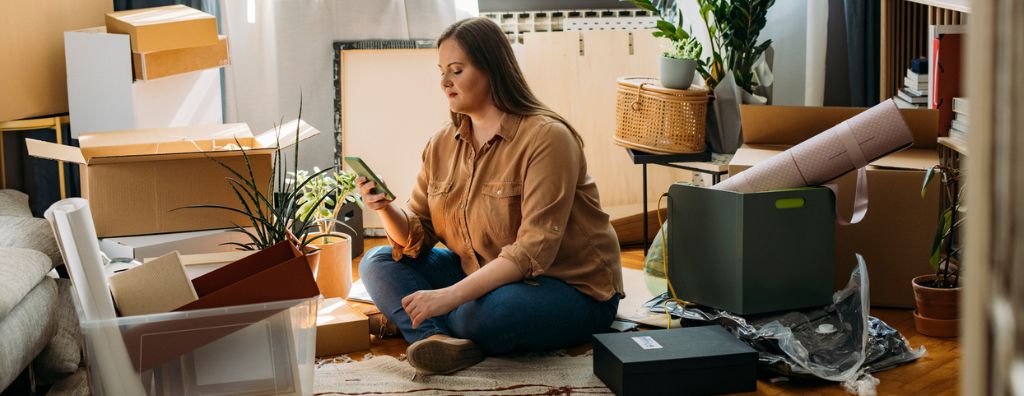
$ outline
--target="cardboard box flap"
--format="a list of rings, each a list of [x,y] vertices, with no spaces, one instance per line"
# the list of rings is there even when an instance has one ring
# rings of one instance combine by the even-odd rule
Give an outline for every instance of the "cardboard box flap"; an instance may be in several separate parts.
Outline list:
[[[25,139],[27,151],[31,156],[36,157],[82,164],[86,164],[86,161],[81,150],[77,147],[70,146],[30,139]]]
[[[754,145],[796,145],[866,110],[866,108],[842,107],[767,106],[761,105],[741,105],[741,119],[744,143]],[[914,141],[913,148],[936,148],[938,133],[938,112],[933,109],[900,109],[901,114],[912,132]]]
[[[925,149],[906,149],[882,157],[870,163],[870,165],[878,168],[895,169],[924,170],[938,164],[938,155],[935,150]],[[769,158],[786,150],[792,146],[785,145],[744,144],[736,153],[729,164],[731,174],[737,172],[732,168],[740,168],[745,169],[765,161]]]
[[[261,148],[246,124],[242,123],[191,127],[122,131],[87,134],[80,135],[80,143],[84,157],[92,164],[95,158],[110,157],[143,156],[174,154],[191,154],[222,151],[237,151],[239,147],[255,149]]]
[[[108,14],[110,17],[118,20],[133,26],[144,26],[203,19],[215,19],[213,15],[182,5],[167,6],[133,10],[121,11]]]
[[[936,150],[917,149],[908,149],[883,157],[871,163],[871,165],[879,168],[894,169],[919,170],[926,170],[938,164],[939,160],[938,154]]]
[[[320,133],[320,131],[314,127],[301,120],[297,119],[283,124],[279,127],[272,128],[259,134],[256,139],[261,147],[275,147],[284,148],[295,144],[296,140],[296,132],[298,132],[299,142]]]
[[[106,26],[95,26],[97,27],[92,27],[74,30],[71,31],[73,32],[86,33],[107,33],[107,31]]]

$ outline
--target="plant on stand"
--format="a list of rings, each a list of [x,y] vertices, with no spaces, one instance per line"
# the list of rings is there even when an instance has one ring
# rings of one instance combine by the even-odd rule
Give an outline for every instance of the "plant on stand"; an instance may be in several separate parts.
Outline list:
[[[917,310],[914,314],[916,328],[919,333],[939,337],[954,337],[958,335],[959,318],[960,273],[959,268],[962,248],[957,234],[965,219],[961,198],[965,185],[961,181],[961,173],[959,169],[948,165],[937,165],[926,172],[921,192],[923,198],[931,181],[937,176],[940,181],[941,202],[938,222],[929,262],[936,273],[913,278],[912,285],[914,290]]]
[[[649,0],[628,0],[639,8],[646,10],[661,18],[656,23],[656,31],[651,34],[655,37],[664,38],[669,41],[669,46],[660,59],[660,77],[661,85],[667,88],[678,89],[687,89],[691,84],[696,70],[702,67],[701,55],[702,47],[698,40],[683,26],[683,16],[680,10],[662,12]],[[665,13],[676,13],[676,23],[664,18]]]
[[[289,173],[288,185],[302,185],[301,195],[297,201],[299,208],[294,219],[298,222],[315,226],[300,239],[317,251],[316,277],[318,286],[325,297],[347,297],[352,284],[352,240],[347,234],[335,232],[336,225],[340,225],[354,232],[352,228],[337,219],[339,211],[345,203],[354,202],[362,206],[356,193],[355,174],[347,171],[332,171],[333,167],[326,172],[314,167],[313,177],[307,171],[301,170]]]

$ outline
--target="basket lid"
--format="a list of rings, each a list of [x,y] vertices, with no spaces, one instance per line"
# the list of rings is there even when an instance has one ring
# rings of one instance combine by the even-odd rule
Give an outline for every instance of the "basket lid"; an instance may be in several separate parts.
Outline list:
[[[625,77],[621,77],[617,79],[617,84],[621,87],[636,89],[642,85],[642,89],[672,95],[707,95],[709,91],[704,87],[691,85],[690,88],[683,90],[668,88],[662,86],[659,79],[650,77],[636,76],[629,76]]]

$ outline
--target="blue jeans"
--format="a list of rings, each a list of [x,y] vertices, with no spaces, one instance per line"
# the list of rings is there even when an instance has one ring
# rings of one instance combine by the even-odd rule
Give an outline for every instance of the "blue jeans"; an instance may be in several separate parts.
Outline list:
[[[411,320],[401,305],[402,298],[416,291],[445,288],[454,284],[466,277],[461,267],[459,257],[448,249],[436,248],[423,252],[415,259],[404,257],[396,263],[392,258],[391,247],[385,246],[372,249],[366,253],[359,267],[360,276],[379,310],[398,327],[406,340],[412,343],[434,334],[442,334],[473,341],[489,355],[503,354],[511,352],[552,350],[589,342],[592,334],[607,330],[615,317],[619,300],[618,294],[607,301],[597,301],[558,279],[541,276],[534,279],[538,285],[518,282],[503,285],[475,300],[463,304],[447,314],[424,320],[417,329],[412,329]]]

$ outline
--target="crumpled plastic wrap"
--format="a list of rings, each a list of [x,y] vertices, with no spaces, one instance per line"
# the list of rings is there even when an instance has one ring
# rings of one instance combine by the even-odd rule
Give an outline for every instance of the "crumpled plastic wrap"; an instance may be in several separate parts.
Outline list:
[[[670,301],[666,293],[643,305],[655,313],[665,313],[667,307],[671,314],[690,324],[709,323],[722,325],[759,351],[759,360],[762,367],[787,377],[802,378],[814,377],[842,383],[851,393],[872,394],[877,381],[869,373],[885,370],[916,360],[926,354],[924,347],[913,349],[901,334],[880,319],[869,316],[869,285],[867,269],[862,257],[857,255],[858,267],[853,271],[846,287],[833,295],[833,304],[822,308],[755,316],[741,317],[724,311],[700,307],[682,307]]]

